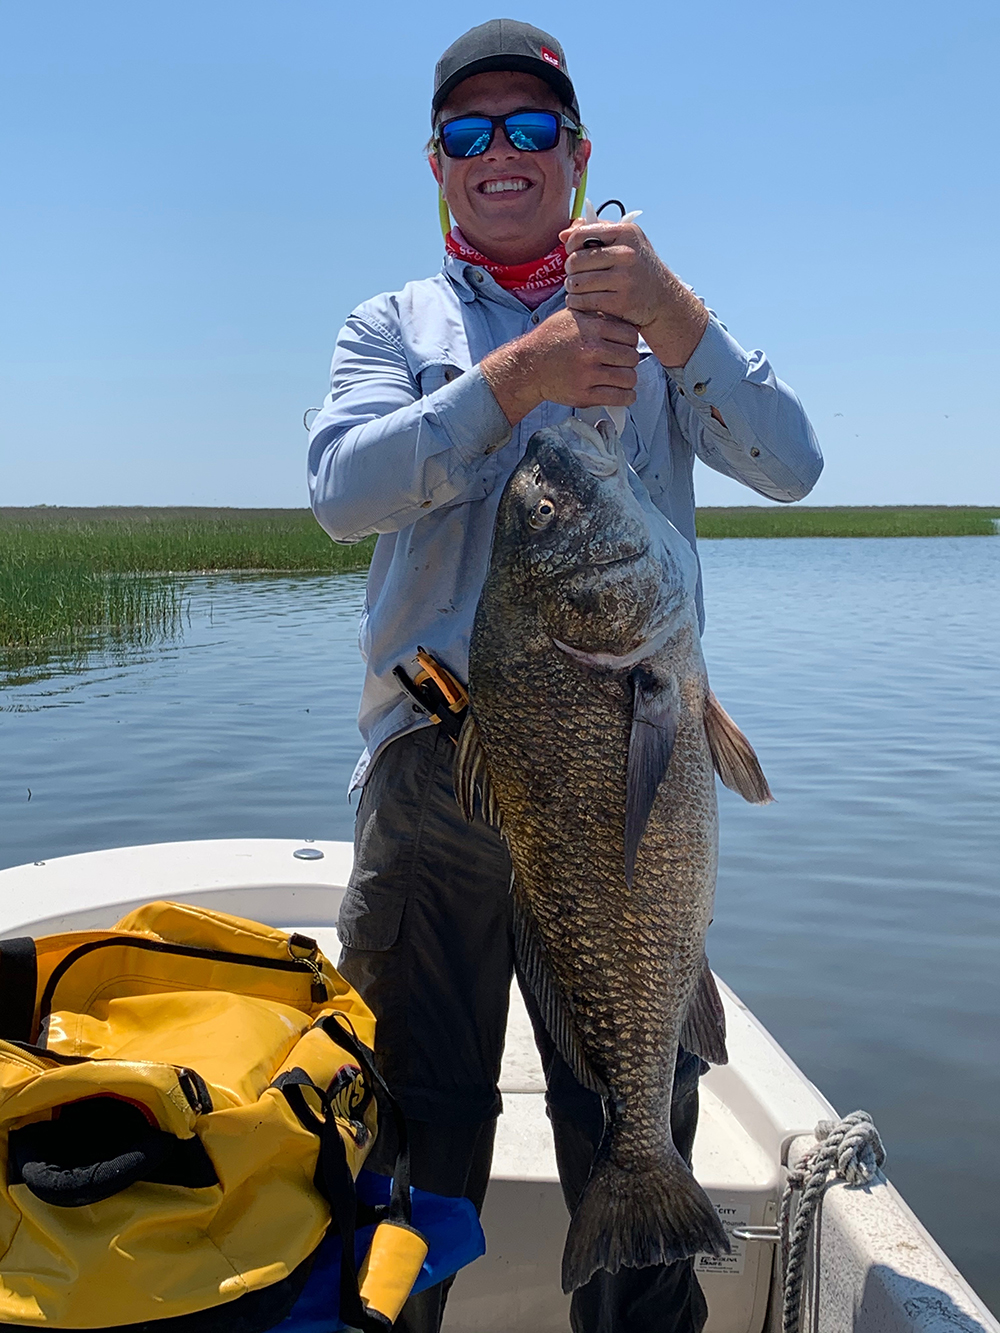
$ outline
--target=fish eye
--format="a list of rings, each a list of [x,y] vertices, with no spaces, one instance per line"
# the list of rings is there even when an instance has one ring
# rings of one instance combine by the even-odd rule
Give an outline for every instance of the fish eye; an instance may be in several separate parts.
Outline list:
[[[529,525],[536,530],[542,529],[550,523],[556,514],[556,508],[552,500],[546,497],[539,501],[529,515]]]

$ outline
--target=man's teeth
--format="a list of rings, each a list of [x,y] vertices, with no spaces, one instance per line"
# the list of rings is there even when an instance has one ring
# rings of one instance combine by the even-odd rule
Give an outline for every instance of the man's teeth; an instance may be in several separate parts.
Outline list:
[[[518,192],[530,188],[530,183],[525,178],[497,180],[485,182],[481,187],[482,193],[493,194],[503,192]]]

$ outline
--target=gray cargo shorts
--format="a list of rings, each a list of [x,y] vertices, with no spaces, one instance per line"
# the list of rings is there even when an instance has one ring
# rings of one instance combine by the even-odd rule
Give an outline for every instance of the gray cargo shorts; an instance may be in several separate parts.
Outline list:
[[[341,909],[338,929],[343,948],[341,969],[377,1015],[376,1050],[382,1072],[408,1119],[467,1125],[497,1117],[501,1108],[498,1082],[513,965],[509,855],[497,833],[480,818],[468,825],[455,800],[452,778],[455,745],[436,727],[428,727],[393,741],[376,760],[363,789],[356,822],[355,865]]]

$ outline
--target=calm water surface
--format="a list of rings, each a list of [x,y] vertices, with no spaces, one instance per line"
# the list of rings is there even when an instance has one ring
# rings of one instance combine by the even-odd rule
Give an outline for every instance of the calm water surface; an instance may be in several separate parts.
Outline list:
[[[1000,1225],[1000,1161],[995,1139],[1000,1093],[1000,971],[997,954],[1000,870],[1000,540],[944,539],[723,541],[702,544],[710,622],[705,645],[715,690],[757,747],[778,802],[757,810],[722,792],[722,856],[711,960],[842,1113],[862,1106],[873,1113],[886,1141],[893,1181],[983,1296],[1000,1310],[996,1236]],[[361,674],[355,641],[364,579],[340,578],[192,579],[187,586],[190,620],[179,642],[50,668],[45,677],[0,688],[0,866],[108,846],[180,839],[252,836],[350,838],[354,814],[344,792],[360,746],[353,724]]]

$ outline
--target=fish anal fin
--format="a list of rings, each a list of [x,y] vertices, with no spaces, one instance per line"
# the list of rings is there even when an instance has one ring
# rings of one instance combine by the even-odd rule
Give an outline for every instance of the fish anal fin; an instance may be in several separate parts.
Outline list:
[[[679,1038],[682,1047],[714,1065],[725,1065],[728,1061],[725,1012],[715,981],[706,957],[687,1010]]]
[[[633,685],[633,710],[627,769],[624,857],[626,882],[631,886],[639,846],[661,781],[667,771],[677,732],[677,714],[672,687],[658,680],[649,670],[638,667],[630,673]]]
[[[485,754],[478,727],[470,709],[466,715],[459,736],[453,766],[453,780],[456,798],[464,816],[469,823],[473,821],[476,811],[476,798],[478,793],[481,812],[485,821],[502,831],[502,819],[488,773]]]
[[[704,711],[704,724],[715,768],[724,785],[735,791],[751,804],[768,804],[774,799],[755,753],[750,743],[719,703],[710,689],[706,695]]]
[[[571,1007],[565,997],[555,976],[529,907],[521,899],[515,888],[513,921],[514,949],[519,976],[533,997],[546,1030],[558,1051],[580,1084],[603,1097],[607,1095],[607,1086],[591,1067],[582,1046]]]

